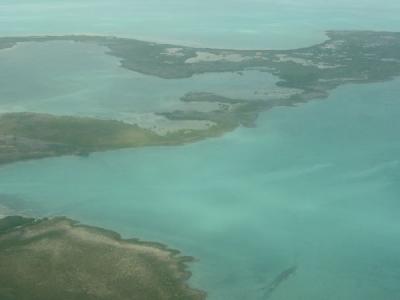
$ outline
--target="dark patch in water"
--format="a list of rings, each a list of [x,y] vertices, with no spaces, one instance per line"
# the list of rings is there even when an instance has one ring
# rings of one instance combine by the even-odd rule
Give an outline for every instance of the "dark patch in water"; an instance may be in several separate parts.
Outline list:
[[[295,274],[297,270],[297,266],[293,266],[289,268],[284,270],[276,276],[274,280],[267,286],[262,290],[265,290],[265,299],[269,299],[274,292],[275,292],[277,288],[279,288],[281,284],[288,280],[291,276]]]

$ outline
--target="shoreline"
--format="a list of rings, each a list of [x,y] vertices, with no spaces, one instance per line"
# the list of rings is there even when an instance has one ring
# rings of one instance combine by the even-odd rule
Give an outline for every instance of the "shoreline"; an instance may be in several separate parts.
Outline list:
[[[332,40],[332,35],[339,33],[350,33],[373,34],[399,34],[399,31],[364,29],[344,29],[334,30],[328,29],[320,32],[325,34],[325,38],[318,42],[305,46],[295,47],[284,49],[286,48],[267,48],[259,47],[251,49],[245,48],[216,47],[201,45],[185,45],[184,41],[164,40],[155,40],[138,36],[132,36],[115,33],[89,33],[85,32],[79,33],[80,32],[60,34],[35,34],[13,35],[0,35],[0,40],[16,40],[15,43],[34,42],[43,42],[55,40],[66,40],[65,41],[69,40],[73,41],[74,38],[103,39],[110,39],[127,40],[151,44],[158,45],[207,50],[243,52],[267,51],[272,52],[288,52],[307,49],[322,45]],[[0,50],[10,48],[10,46],[2,48],[0,43]]]
[[[2,34],[0,38],[15,38],[38,37],[47,36],[58,37],[70,35],[75,36],[102,37],[115,37],[125,39],[135,40],[152,43],[158,44],[171,45],[178,45],[189,48],[194,48],[209,49],[222,50],[245,51],[257,51],[261,50],[276,51],[282,51],[295,49],[298,47],[289,47],[285,48],[277,47],[270,48],[266,47],[242,48],[225,46],[215,46],[203,44],[195,41],[189,42],[185,40],[175,39],[169,39],[146,37],[144,36],[127,34],[115,32],[111,33],[107,32],[76,32],[72,33],[47,33],[43,35],[42,33],[18,34]],[[323,43],[329,39],[327,33],[332,30],[323,30],[319,33],[324,36],[314,42],[312,42],[298,48],[306,48],[318,44]],[[365,31],[375,31],[373,30],[362,30]]]
[[[400,33],[379,31],[340,31],[326,31],[329,39],[322,43],[304,48],[285,50],[240,50],[196,48],[166,44],[159,44],[131,39],[106,36],[86,36],[70,35],[60,36],[0,37],[0,49],[21,42],[70,41],[95,44],[109,49],[105,54],[118,58],[121,68],[166,80],[188,78],[198,74],[205,74],[225,72],[240,72],[248,70],[256,70],[269,73],[278,78],[273,96],[261,95],[259,100],[239,99],[230,98],[207,92],[207,86],[196,92],[188,91],[179,99],[184,103],[217,103],[217,107],[210,111],[175,109],[155,113],[171,122],[186,123],[205,122],[208,126],[200,129],[183,126],[162,136],[148,128],[141,127],[140,123],[130,124],[114,120],[105,120],[94,118],[59,116],[42,113],[10,113],[0,115],[0,164],[30,159],[68,155],[88,155],[93,152],[150,146],[173,146],[191,143],[212,137],[218,137],[241,126],[253,127],[259,113],[281,106],[292,106],[317,99],[324,99],[337,87],[348,84],[364,84],[387,81],[400,76]]]
[[[142,271],[145,285],[141,288],[149,288],[155,284],[159,284],[167,293],[183,295],[179,299],[185,299],[202,300],[206,299],[206,292],[190,287],[188,281],[192,275],[188,264],[195,261],[194,257],[182,255],[181,251],[170,248],[166,245],[158,242],[146,241],[136,238],[122,238],[120,234],[114,231],[99,227],[83,224],[78,221],[63,216],[47,218],[31,218],[15,215],[0,218],[0,258],[7,247],[23,247],[27,249],[35,249],[40,246],[43,239],[47,240],[45,248],[51,258],[54,251],[64,251],[67,258],[72,253],[86,253],[91,247],[108,249],[103,260],[103,264],[107,264],[106,257],[110,257],[110,261],[118,261],[119,257],[114,257],[117,253],[126,258],[131,257],[133,266],[137,265],[140,271],[134,271],[135,268],[130,271],[132,279],[138,277]],[[154,272],[164,274],[155,276],[165,276],[171,280],[171,286],[165,282],[154,279],[156,283],[152,283],[147,273]],[[65,250],[58,250],[59,240],[65,241],[72,246]],[[73,261],[66,268],[65,272],[74,272]],[[22,264],[24,260],[17,255],[14,265]],[[92,261],[87,266],[79,267],[91,273]],[[58,264],[63,264],[64,257],[57,258]],[[0,277],[0,281],[7,281],[4,274]],[[21,278],[20,280],[28,285],[28,279]],[[87,254],[91,256],[96,255],[89,251]],[[36,249],[30,255],[36,256]],[[27,240],[23,244],[19,242],[23,240]],[[138,293],[142,292],[139,285]],[[109,274],[111,277],[118,274]],[[39,272],[38,277],[43,276]],[[51,282],[52,279],[45,279]],[[145,262],[149,259],[149,264]],[[18,240],[14,239],[19,236]]]

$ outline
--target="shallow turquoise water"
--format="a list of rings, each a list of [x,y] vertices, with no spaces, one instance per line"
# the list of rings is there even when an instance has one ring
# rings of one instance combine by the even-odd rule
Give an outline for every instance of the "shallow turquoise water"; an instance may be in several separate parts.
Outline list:
[[[137,236],[164,242],[200,259],[194,266],[193,284],[206,289],[212,299],[263,299],[262,288],[274,279],[279,272],[293,265],[298,265],[298,272],[275,291],[272,299],[389,299],[400,294],[397,280],[400,270],[399,210],[400,146],[398,136],[400,105],[398,98],[400,91],[400,80],[391,82],[367,85],[349,85],[336,90],[328,100],[306,104],[295,108],[276,109],[261,116],[257,128],[239,130],[224,137],[181,147],[137,149],[94,154],[88,158],[67,157],[28,162],[5,166],[0,169],[0,193],[17,196],[28,201],[25,205],[36,209],[35,213],[68,215],[90,224],[95,224],[116,230],[127,236]]]
[[[114,1],[102,0],[72,0],[67,2],[63,0],[2,0],[0,4],[0,35],[55,34],[86,33],[114,34],[149,40],[164,41],[197,46],[245,48],[290,48],[310,45],[325,39],[325,30],[338,29],[400,30],[400,2],[396,0],[337,0],[333,1],[319,0],[190,0],[118,0]]]
[[[232,98],[239,98],[251,100],[261,97],[254,92],[262,93],[275,87],[278,78],[266,72],[252,71],[247,71],[239,73],[221,73],[201,74],[183,79],[172,79],[168,80],[144,75],[121,68],[118,58],[105,54],[106,48],[87,43],[80,43],[66,42],[21,43],[14,47],[0,51],[0,112],[15,112],[28,111],[66,115],[92,116],[110,118],[124,118],[131,114],[168,111],[185,108],[185,104],[181,102],[180,98],[189,92],[209,92]]]
[[[390,82],[367,85],[349,85],[336,89],[328,100],[313,102],[293,108],[279,108],[261,115],[256,128],[238,130],[223,137],[181,147],[135,149],[94,154],[87,158],[67,157],[20,163],[0,167],[0,192],[2,198],[9,196],[18,208],[34,214],[66,215],[88,223],[116,230],[127,237],[135,236],[164,242],[200,259],[193,266],[192,284],[208,291],[211,300],[265,299],[264,288],[282,271],[294,265],[298,266],[298,272],[281,285],[269,298],[278,300],[299,299],[316,300],[399,299],[400,251],[399,193],[400,167],[398,131],[400,127],[400,79]],[[214,1],[162,1],[51,1],[3,0],[0,4],[0,35],[92,33],[112,34],[195,45],[244,48],[287,48],[304,46],[323,40],[325,29],[367,29],[400,31],[400,1],[327,1],[321,0],[291,1],[256,0]],[[27,105],[32,109],[73,113],[97,108],[106,109],[103,102],[96,102],[96,83],[107,81],[101,76],[110,75],[110,84],[119,81],[118,89],[122,91],[124,76],[141,76],[125,73],[116,67],[116,61],[105,57],[99,49],[93,49],[76,64],[69,64],[68,53],[76,60],[74,47],[65,54],[63,69],[59,69],[60,61],[44,65],[37,56],[35,61],[25,56],[36,75],[23,77],[16,67],[25,58],[14,52],[8,59],[13,58],[6,73],[4,55],[1,76],[1,105]],[[19,90],[20,95],[12,97],[12,74],[20,79],[18,83],[34,87]],[[61,73],[72,75],[66,81],[50,79]],[[92,65],[112,73],[90,72]],[[175,96],[174,82],[164,84],[171,87],[169,97]],[[90,94],[93,100],[85,105],[80,101]],[[47,80],[50,85],[41,88],[40,83]],[[66,94],[69,98],[61,99],[57,96]],[[67,104],[75,102],[75,109]],[[52,58],[45,54],[43,60]],[[205,79],[204,84],[213,84]]]

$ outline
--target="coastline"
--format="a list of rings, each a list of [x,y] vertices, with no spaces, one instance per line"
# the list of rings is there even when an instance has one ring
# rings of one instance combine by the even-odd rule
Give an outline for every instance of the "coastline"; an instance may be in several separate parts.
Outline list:
[[[111,278],[120,274],[107,274],[111,279],[104,279],[104,274],[93,273],[93,268],[97,269],[96,262],[91,257],[98,255],[103,258],[102,263],[102,268],[118,271],[119,268],[125,279],[136,280],[140,279],[143,284],[132,290],[127,281],[124,288],[143,295],[144,299],[150,299],[145,295],[155,295],[153,289],[162,289],[158,299],[182,299],[205,300],[206,292],[190,288],[187,281],[192,275],[188,268],[188,264],[194,261],[195,257],[183,256],[179,250],[172,249],[162,243],[144,241],[135,238],[129,239],[124,239],[117,232],[102,228],[86,225],[66,217],[41,218],[37,219],[17,216],[0,217],[0,264],[4,266],[0,279],[2,286],[0,293],[12,282],[21,288],[28,287],[32,282],[31,276],[22,276],[26,273],[19,274],[19,282],[15,283],[12,278],[16,274],[2,273],[8,270],[15,270],[11,266],[36,270],[34,265],[24,266],[24,255],[15,257],[7,252],[7,248],[19,249],[27,251],[30,260],[34,258],[41,260],[41,254],[36,250],[40,249],[49,255],[49,259],[61,267],[60,270],[54,269],[55,265],[51,264],[45,265],[49,272],[63,272],[72,278],[78,263],[87,262],[87,265],[79,265],[80,272],[90,272],[90,282],[98,276],[100,281],[108,282],[107,288],[114,293],[114,289]],[[44,286],[51,286],[55,283],[52,278],[47,278],[41,271],[36,274],[37,280],[45,280]],[[77,289],[82,289],[79,293],[83,292],[91,283],[81,286],[77,278],[72,284]],[[39,287],[35,292],[39,293],[47,293]],[[73,295],[65,289],[65,297]],[[9,258],[7,262],[1,259],[5,255]],[[89,299],[103,299],[99,292],[98,298],[86,298]],[[127,269],[126,263],[131,266],[131,270]],[[114,288],[122,288],[117,283]],[[77,258],[77,263],[71,258]],[[171,295],[181,295],[175,298]],[[64,244],[69,246],[59,247]],[[160,295],[169,296],[165,298]],[[126,299],[117,297],[115,299]]]
[[[6,37],[0,38],[0,48],[23,42],[72,41],[86,43],[94,43],[109,49],[106,54],[119,58],[121,68],[167,80],[188,78],[196,74],[227,72],[241,72],[247,70],[256,70],[269,73],[279,79],[272,95],[264,94],[257,100],[227,98],[219,94],[207,93],[207,87],[203,87],[203,92],[188,92],[179,99],[183,103],[217,103],[217,107],[210,111],[186,110],[180,107],[154,114],[176,123],[204,122],[204,128],[198,129],[183,126],[174,131],[169,131],[163,136],[153,130],[141,127],[140,123],[130,124],[114,120],[66,116],[57,116],[44,113],[8,113],[0,115],[0,164],[31,159],[68,155],[88,155],[94,152],[138,147],[180,145],[220,136],[241,126],[253,127],[259,113],[280,106],[291,106],[313,100],[326,98],[333,89],[345,84],[364,84],[391,80],[400,75],[400,33],[395,32],[355,31],[327,31],[328,40],[320,44],[304,48],[288,50],[240,50],[196,48],[166,44],[161,44],[111,36],[81,36],[75,35],[55,36]]]

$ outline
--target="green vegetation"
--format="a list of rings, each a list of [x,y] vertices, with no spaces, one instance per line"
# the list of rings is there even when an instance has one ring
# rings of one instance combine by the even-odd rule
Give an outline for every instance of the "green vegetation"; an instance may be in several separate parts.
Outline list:
[[[109,49],[108,54],[121,58],[121,66],[130,70],[163,78],[183,78],[202,73],[217,72],[237,72],[254,69],[271,73],[282,80],[277,84],[282,87],[300,89],[301,93],[291,97],[291,102],[302,102],[317,98],[326,97],[331,89],[346,83],[367,83],[377,81],[388,80],[400,74],[400,33],[388,32],[360,31],[331,31],[327,33],[329,39],[323,43],[306,48],[290,50],[238,50],[195,48],[164,44],[159,44],[123,38],[94,36],[73,36],[12,37],[0,38],[0,45],[11,46],[19,42],[41,42],[59,40],[69,40],[85,43],[95,43]]]
[[[109,48],[109,54],[120,58],[122,67],[142,73],[165,78],[183,78],[202,73],[217,72],[235,72],[250,69],[258,69],[270,72],[281,78],[283,85],[303,89],[315,88],[318,81],[328,79],[333,82],[322,84],[321,88],[332,88],[344,81],[362,81],[387,79],[400,74],[400,33],[388,32],[360,31],[331,31],[327,32],[329,39],[320,44],[305,48],[290,50],[239,50],[196,48],[165,44],[160,44],[124,38],[80,35],[24,37],[6,37],[0,38],[0,48],[6,48],[21,42],[31,42],[64,41],[68,40],[86,43],[95,43]],[[205,59],[189,63],[188,60],[193,59],[199,52],[220,57],[209,60]],[[178,51],[169,53],[167,49],[178,49]],[[229,59],[233,55],[240,59]]]
[[[229,130],[235,129],[234,125],[222,123],[204,130],[182,130],[164,135],[158,135],[150,130],[143,129],[135,125],[127,124],[119,121],[51,115],[34,113],[11,113],[0,115],[0,164],[29,159],[65,155],[85,155],[97,151],[148,146],[165,145],[176,145],[195,141],[212,136],[218,136]]]
[[[11,114],[5,114],[0,117],[0,163],[5,163],[13,161],[28,159],[70,154],[80,154],[84,155],[94,151],[101,151],[109,149],[117,149],[127,147],[134,147],[154,144],[157,140],[157,136],[153,133],[135,126],[115,121],[106,121],[87,118],[59,117],[45,114],[25,113],[13,113]]]
[[[186,282],[190,275],[186,268],[186,264],[193,258],[180,256],[178,251],[169,249],[160,244],[143,242],[136,240],[123,240],[117,233],[98,228],[82,225],[66,218],[41,219],[37,220],[15,216],[0,219],[0,299],[5,300],[69,300],[73,299],[86,300],[129,300],[133,299],[148,300],[198,300],[205,299],[205,293],[189,288]]]
[[[122,122],[110,120],[105,121],[91,118],[83,118],[62,116],[60,117],[45,114],[25,113],[11,113],[2,115],[0,119],[0,134],[5,135],[19,137],[25,137],[53,143],[72,146],[76,149],[84,151],[105,150],[111,148],[117,148],[148,145],[154,143],[158,137],[149,130],[142,129],[134,125],[130,125]]]
[[[157,113],[172,121],[210,121],[214,125],[204,129],[183,129],[159,135],[150,130],[117,121],[86,118],[64,117],[26,113],[0,115],[0,164],[18,160],[69,154],[87,154],[92,152],[131,147],[162,145],[174,145],[196,141],[204,138],[218,136],[239,126],[254,126],[258,113],[276,106],[286,106],[327,97],[332,89],[346,83],[365,83],[388,80],[400,74],[400,33],[364,31],[333,31],[327,33],[329,39],[323,43],[306,48],[290,50],[235,50],[182,47],[174,45],[160,44],[123,38],[79,35],[0,38],[0,49],[24,42],[71,41],[101,45],[109,49],[107,53],[121,59],[121,66],[127,69],[167,79],[189,77],[196,74],[214,72],[240,72],[246,70],[257,70],[271,73],[279,78],[277,95],[271,96],[260,95],[259,100],[233,99],[209,93],[188,93],[180,99],[184,102],[210,102],[219,104],[214,111],[179,110]]]
[[[32,218],[27,218],[20,216],[13,216],[11,217],[7,217],[0,219],[0,235],[4,234],[16,228],[17,227],[22,227],[22,226],[34,224],[35,220]]]

